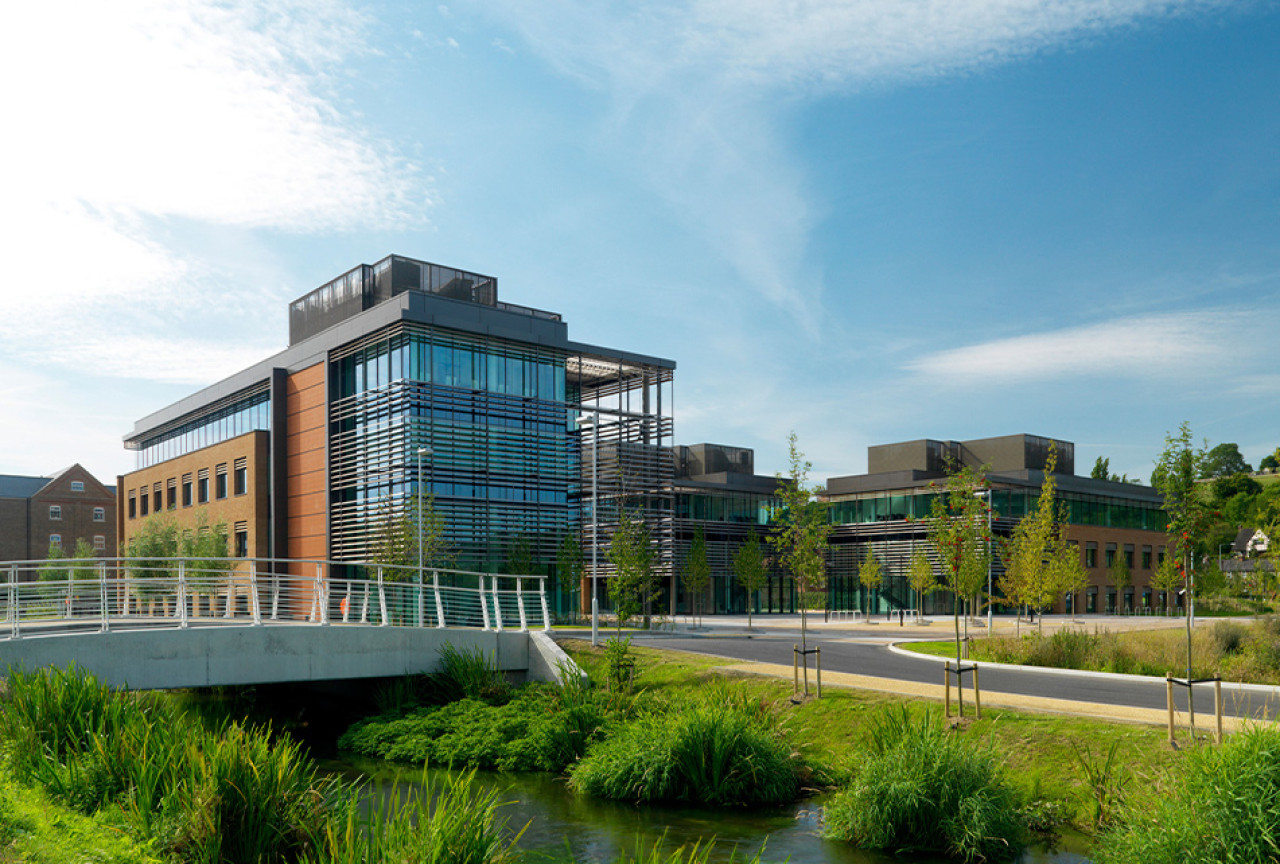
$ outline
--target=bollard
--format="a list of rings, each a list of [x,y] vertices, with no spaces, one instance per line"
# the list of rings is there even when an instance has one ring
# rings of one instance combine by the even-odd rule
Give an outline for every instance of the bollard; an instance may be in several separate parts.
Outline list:
[[[1215,673],[1214,679],[1215,697],[1216,729],[1216,736],[1217,742],[1220,746],[1223,741],[1223,709],[1220,673]]]
[[[1166,686],[1168,721],[1168,740],[1172,746],[1175,742],[1174,709],[1172,672],[1166,674]]]
[[[974,697],[975,703],[975,718],[981,720],[981,712],[979,682],[978,667],[976,663],[972,666],[973,670]]]
[[[950,661],[945,661],[944,666],[944,709],[946,718],[950,718],[951,714],[950,683],[950,674],[951,670]]]

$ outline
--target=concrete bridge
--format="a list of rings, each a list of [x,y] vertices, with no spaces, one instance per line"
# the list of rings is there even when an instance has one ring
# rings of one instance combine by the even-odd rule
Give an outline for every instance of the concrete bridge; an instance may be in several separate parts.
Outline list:
[[[437,671],[445,644],[489,656],[500,670],[529,679],[558,680],[561,664],[573,665],[550,638],[543,576],[495,576],[464,571],[369,567],[358,569],[326,562],[167,559],[163,560],[99,559],[75,562],[16,562],[0,565],[8,583],[0,586],[0,669],[79,665],[111,686],[151,689],[388,677]],[[347,577],[357,571],[366,578]]]

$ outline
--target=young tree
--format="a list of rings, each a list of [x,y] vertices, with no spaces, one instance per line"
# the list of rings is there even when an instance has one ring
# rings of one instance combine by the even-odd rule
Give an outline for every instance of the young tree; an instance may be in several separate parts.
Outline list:
[[[434,507],[434,496],[430,494],[408,496],[398,514],[389,508],[385,509],[373,547],[372,562],[390,569],[384,576],[394,581],[410,581],[416,578],[419,562],[425,568],[448,567],[453,563],[453,551],[445,537],[445,517]]]
[[[801,616],[801,646],[807,652],[807,608],[812,596],[825,588],[827,539],[830,532],[825,505],[817,496],[823,490],[808,485],[808,474],[812,466],[798,449],[796,432],[792,431],[788,437],[788,475],[777,474],[782,509],[775,532],[769,536],[768,542],[776,551],[785,571],[791,575],[800,600]]]
[[[747,610],[748,614],[748,630],[751,630],[751,621],[752,599],[756,597],[759,590],[765,586],[767,575],[763,550],[759,536],[753,527],[746,541],[736,552],[732,563],[732,567],[739,583],[748,594]]]
[[[706,543],[703,529],[700,525],[695,528],[688,556],[683,571],[683,585],[687,595],[690,599],[695,620],[695,626],[698,626],[699,619],[698,614],[706,596],[711,580],[711,569],[708,561]]]
[[[860,584],[867,589],[867,606],[866,615],[870,615],[870,592],[879,588],[883,579],[883,569],[869,544],[866,556],[857,573],[857,577]]]
[[[1116,590],[1116,596],[1117,610],[1123,609],[1124,599],[1124,592],[1132,583],[1132,574],[1122,550],[1117,550],[1112,563],[1108,568],[1108,578]]]
[[[531,575],[534,568],[532,542],[526,534],[520,532],[513,543],[503,570],[510,575]]]
[[[1069,571],[1066,559],[1078,560],[1078,551],[1066,543],[1062,536],[1061,509],[1056,499],[1056,448],[1051,442],[1042,483],[1035,510],[1019,521],[1004,548],[1005,574],[1001,581],[1005,595],[1017,605],[1040,611],[1051,605],[1059,593],[1066,591]],[[1106,460],[1100,459],[1094,471],[1107,469]]]
[[[1165,593],[1165,610],[1167,613],[1171,605],[1172,596],[1182,581],[1182,575],[1171,556],[1166,555],[1153,572],[1151,583],[1152,587]]]
[[[567,533],[562,537],[557,550],[557,556],[556,577],[565,588],[575,597],[579,595],[584,569],[584,563],[581,545],[577,537],[572,533]],[[580,610],[580,605],[574,602],[575,616]]]
[[[645,609],[653,588],[655,555],[648,527],[641,515],[624,512],[605,555],[616,571],[607,581],[609,595],[614,605],[619,638],[625,622]]]
[[[945,494],[936,496],[933,500],[927,530],[929,541],[942,565],[942,586],[953,593],[953,610],[957,663],[961,658],[960,610],[962,602],[977,595],[987,583],[991,560],[990,539],[987,533],[990,505],[982,493],[985,488],[985,466],[977,470],[967,467],[955,468],[948,476]]]
[[[1079,549],[1071,544],[1067,544],[1067,552],[1057,559],[1055,563],[1056,575],[1053,580],[1058,586],[1060,591],[1071,596],[1072,618],[1074,623],[1077,606],[1076,595],[1087,588],[1089,575],[1081,560]],[[1039,623],[1041,631],[1043,627],[1043,619]]]
[[[936,575],[933,567],[924,551],[917,548],[911,559],[908,571],[908,584],[915,593],[918,614],[923,615],[923,597],[935,590],[938,586]]]

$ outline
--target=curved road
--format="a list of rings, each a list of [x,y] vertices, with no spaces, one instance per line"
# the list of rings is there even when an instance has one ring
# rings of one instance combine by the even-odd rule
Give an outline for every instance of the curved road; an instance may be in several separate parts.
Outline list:
[[[1143,676],[1099,675],[1022,667],[1014,668],[980,663],[982,692],[1004,693],[1164,711],[1167,705],[1165,680]],[[942,662],[934,659],[903,656],[890,650],[884,639],[816,636],[811,633],[808,644],[821,647],[823,670],[941,686],[943,678]],[[792,666],[794,645],[799,641],[799,632],[773,631],[765,634],[741,635],[634,635],[634,643],[728,658]],[[1224,714],[1275,719],[1280,710],[1280,688],[1263,688],[1223,682]],[[1213,714],[1213,685],[1196,686],[1195,707],[1197,717]],[[1186,711],[1186,687],[1175,687],[1175,708]]]

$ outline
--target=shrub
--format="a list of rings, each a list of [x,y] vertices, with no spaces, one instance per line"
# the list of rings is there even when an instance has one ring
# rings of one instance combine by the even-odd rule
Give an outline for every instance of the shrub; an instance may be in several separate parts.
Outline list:
[[[570,786],[595,797],[634,801],[676,801],[719,806],[780,803],[793,799],[797,790],[796,767],[788,745],[765,710],[754,710],[716,690],[700,703],[645,715],[620,728],[613,735],[592,746],[571,773]]]
[[[1101,836],[1095,859],[1101,864],[1217,864],[1221,862],[1260,862],[1280,859],[1280,731],[1262,727],[1253,727],[1228,739],[1221,747],[1192,750],[1183,764],[1141,799],[1131,800],[1121,813],[1118,826]]]
[[[886,711],[872,726],[870,753],[849,786],[832,797],[824,812],[826,835],[864,848],[941,853],[964,861],[1010,860],[1018,855],[1025,844],[1026,833],[1013,789],[1002,780],[994,754],[945,730],[928,711],[914,719],[905,707]]]
[[[440,651],[441,670],[431,677],[436,702],[443,703],[465,698],[480,700],[493,704],[502,704],[510,698],[510,686],[492,658],[486,656],[477,648],[457,648],[447,642]]]

